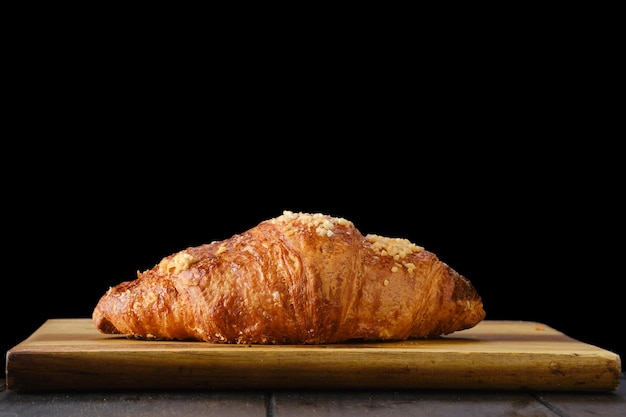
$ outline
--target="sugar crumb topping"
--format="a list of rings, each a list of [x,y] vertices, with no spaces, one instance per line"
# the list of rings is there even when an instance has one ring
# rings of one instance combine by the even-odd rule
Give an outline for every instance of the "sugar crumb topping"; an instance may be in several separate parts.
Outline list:
[[[169,259],[163,259],[159,264],[159,272],[164,273],[171,273],[176,274],[189,268],[196,260],[192,255],[188,253],[183,251],[176,254],[173,258]]]
[[[410,254],[420,252],[424,250],[424,248],[414,244],[407,239],[401,238],[391,238],[373,234],[369,234],[364,237],[371,243],[372,249],[381,256],[387,257],[391,257],[396,261],[391,270],[393,272],[397,272],[400,267],[405,267],[411,274],[415,269],[415,264],[408,262],[399,262]]]
[[[319,236],[331,237],[334,233],[335,226],[353,227],[353,223],[351,221],[338,217],[334,217],[320,213],[316,213],[312,214],[299,212],[295,213],[291,211],[285,210],[282,215],[270,220],[273,223],[298,223],[315,228],[316,232]]]

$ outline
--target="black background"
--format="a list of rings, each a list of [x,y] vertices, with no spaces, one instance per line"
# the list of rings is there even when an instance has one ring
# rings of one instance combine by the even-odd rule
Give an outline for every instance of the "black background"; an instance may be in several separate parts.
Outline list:
[[[111,286],[135,277],[136,271],[150,268],[165,256],[190,246],[230,237],[286,210],[324,213],[349,219],[364,233],[407,238],[429,250],[473,282],[483,299],[488,319],[539,321],[585,342],[626,355],[622,336],[624,259],[624,160],[615,132],[622,133],[621,116],[608,98],[614,85],[613,55],[583,42],[584,38],[535,42],[512,34],[497,44],[492,36],[453,37],[436,48],[423,41],[393,48],[373,41],[345,45],[332,53],[315,48],[313,40],[296,48],[254,44],[252,39],[221,51],[201,53],[191,47],[145,39],[118,50],[125,42],[92,37],[87,49],[68,33],[68,37],[40,37],[27,48],[11,51],[12,84],[2,156],[3,256],[1,351],[6,351],[29,336],[48,319],[89,317],[100,296]]]

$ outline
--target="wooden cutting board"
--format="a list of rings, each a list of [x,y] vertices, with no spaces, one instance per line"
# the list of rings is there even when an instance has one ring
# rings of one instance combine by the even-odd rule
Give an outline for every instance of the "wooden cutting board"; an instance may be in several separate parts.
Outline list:
[[[578,341],[542,323],[522,321],[483,321],[473,328],[435,339],[374,343],[352,343],[308,346],[298,345],[226,345],[201,342],[143,341],[98,333],[90,319],[50,319],[25,340],[6,353],[6,386],[11,390],[202,389],[467,389],[587,391],[610,391],[618,389],[621,364],[619,355],[595,346]]]

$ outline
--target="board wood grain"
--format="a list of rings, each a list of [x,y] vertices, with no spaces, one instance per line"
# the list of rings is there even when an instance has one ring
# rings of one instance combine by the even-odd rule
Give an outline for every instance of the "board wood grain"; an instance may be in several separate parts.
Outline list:
[[[195,389],[470,389],[565,391],[610,391],[618,389],[621,364],[619,354],[576,340],[544,324],[536,322],[484,320],[475,327],[438,338],[395,342],[361,342],[321,345],[231,345],[200,342],[144,341],[98,333],[90,319],[49,319],[28,338],[6,353],[6,389],[19,391],[68,390]]]

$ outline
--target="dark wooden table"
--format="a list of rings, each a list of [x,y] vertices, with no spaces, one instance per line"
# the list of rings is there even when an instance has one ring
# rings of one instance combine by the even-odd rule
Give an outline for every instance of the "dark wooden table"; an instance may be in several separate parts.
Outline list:
[[[188,417],[199,416],[339,416],[343,417],[388,416],[448,416],[452,415],[485,417],[494,416],[541,416],[572,417],[581,416],[626,417],[626,380],[623,373],[620,378],[620,386],[617,391],[597,393],[579,392],[542,392],[449,390],[373,391],[295,391],[132,391],[23,393],[7,390],[4,379],[0,379],[0,417],[35,416],[55,417],[60,416],[131,416],[135,417],[182,416]]]

